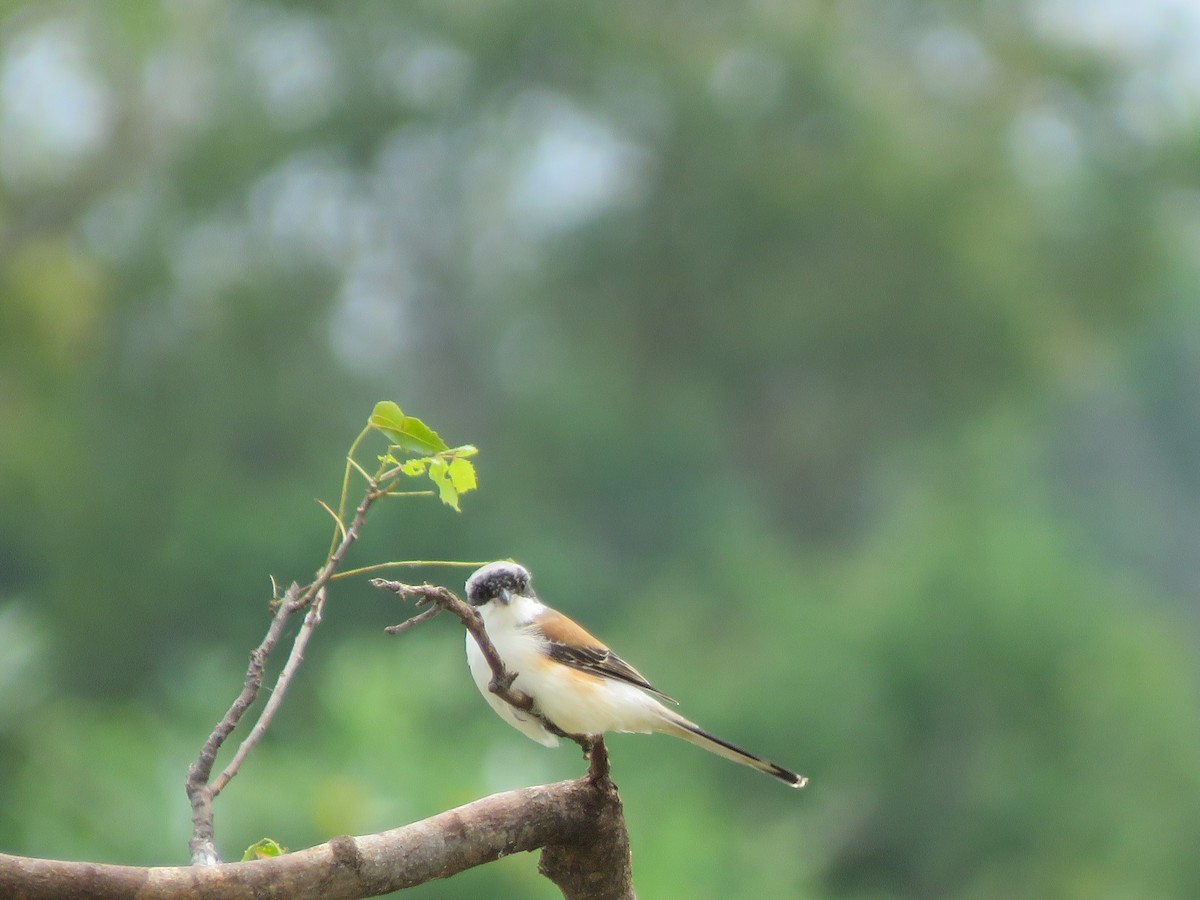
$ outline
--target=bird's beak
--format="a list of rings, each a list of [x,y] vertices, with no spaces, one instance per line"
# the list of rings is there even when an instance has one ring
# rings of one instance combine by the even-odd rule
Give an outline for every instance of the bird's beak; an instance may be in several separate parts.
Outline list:
[[[511,591],[506,588],[501,588],[500,595],[499,599],[506,605],[510,604],[511,598]]]

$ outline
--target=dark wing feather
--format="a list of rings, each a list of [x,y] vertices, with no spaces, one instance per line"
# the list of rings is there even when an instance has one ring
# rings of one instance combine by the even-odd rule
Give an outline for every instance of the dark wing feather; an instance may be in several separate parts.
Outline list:
[[[672,703],[678,702],[657,689],[638,671],[606,647],[600,646],[571,646],[551,640],[548,644],[548,651],[550,658],[577,669],[628,683],[653,693]]]

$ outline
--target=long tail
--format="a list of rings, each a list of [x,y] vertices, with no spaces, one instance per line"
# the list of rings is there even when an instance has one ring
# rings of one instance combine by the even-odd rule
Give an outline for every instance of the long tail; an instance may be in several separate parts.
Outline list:
[[[664,708],[664,720],[663,733],[672,734],[708,751],[727,759],[756,769],[780,780],[794,788],[803,788],[808,784],[808,778],[793,772],[741,748],[712,734],[684,717]]]

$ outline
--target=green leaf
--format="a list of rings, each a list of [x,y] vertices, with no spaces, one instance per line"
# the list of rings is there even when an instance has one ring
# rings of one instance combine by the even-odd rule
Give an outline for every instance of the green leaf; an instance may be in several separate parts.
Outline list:
[[[391,401],[379,401],[375,406],[369,420],[369,424],[376,429],[383,431],[390,429],[399,431],[402,427],[405,416],[399,406]]]
[[[287,854],[287,849],[271,838],[264,837],[247,848],[241,861],[249,861],[257,859],[272,858]]]
[[[445,460],[438,458],[430,459],[429,476],[437,487],[441,501],[456,510],[460,512],[459,499],[459,492],[455,487],[449,472],[449,466]]]
[[[370,426],[381,432],[392,442],[408,452],[426,455],[448,451],[449,447],[436,432],[419,419],[404,414],[398,405],[391,401],[382,401],[377,403],[369,420]]]
[[[460,456],[456,456],[448,465],[448,474],[455,490],[460,494],[475,489],[477,485],[475,469],[472,463]]]
[[[448,446],[435,431],[415,417],[407,416],[404,421],[403,440],[396,442],[412,452],[436,453],[448,450]]]
[[[417,477],[425,474],[426,469],[431,461],[429,457],[422,457],[409,460],[401,465],[401,471],[406,475],[410,477]]]

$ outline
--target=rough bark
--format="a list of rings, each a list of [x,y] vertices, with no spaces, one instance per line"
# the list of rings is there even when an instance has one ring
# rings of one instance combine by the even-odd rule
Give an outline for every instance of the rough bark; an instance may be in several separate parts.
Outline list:
[[[153,898],[254,898],[258,900],[352,900],[379,895],[442,878],[513,853],[545,848],[540,869],[559,886],[567,900],[628,900],[633,897],[628,838],[617,791],[609,780],[589,777],[497,794],[413,824],[368,836],[339,837],[321,845],[270,859],[205,866],[155,867],[147,868],[26,858],[0,854],[0,897],[16,900],[149,900]]]

